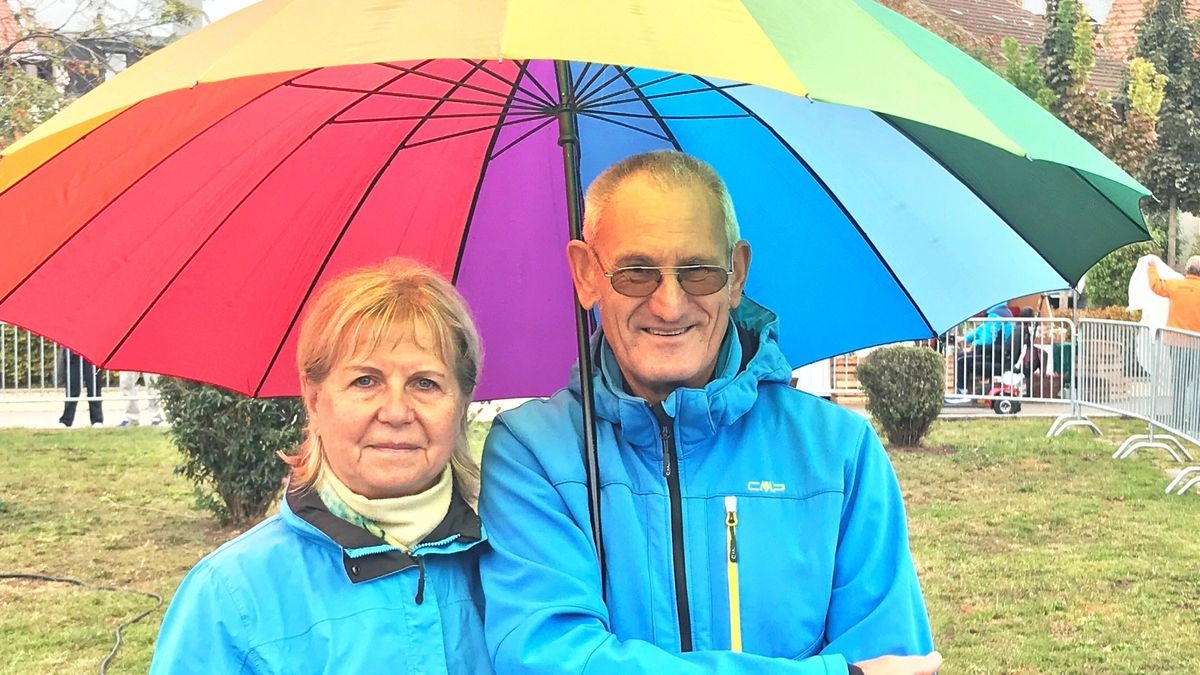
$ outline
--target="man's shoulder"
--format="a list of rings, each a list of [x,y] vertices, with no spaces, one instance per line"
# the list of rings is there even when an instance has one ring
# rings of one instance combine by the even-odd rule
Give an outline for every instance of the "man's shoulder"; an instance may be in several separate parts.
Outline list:
[[[577,426],[582,414],[582,407],[575,393],[565,388],[546,398],[532,399],[513,409],[501,413],[494,419],[493,424],[500,424],[513,430],[534,429],[545,427],[564,428],[568,426]]]
[[[814,394],[788,386],[762,387],[754,407],[756,409],[770,410],[774,414],[779,414],[827,427],[831,426],[843,429],[869,427],[869,422],[863,415]]]

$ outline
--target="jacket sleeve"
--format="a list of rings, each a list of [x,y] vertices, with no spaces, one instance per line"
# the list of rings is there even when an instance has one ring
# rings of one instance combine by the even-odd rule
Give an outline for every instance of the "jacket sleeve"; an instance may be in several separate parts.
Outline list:
[[[802,675],[845,675],[848,671],[846,660],[836,653],[796,661],[723,651],[672,653],[641,639],[620,639],[612,633],[601,593],[596,555],[589,530],[576,523],[581,514],[573,514],[526,445],[501,421],[495,423],[485,445],[480,514],[488,531],[491,548],[480,561],[485,600],[485,633],[497,673],[587,673],[710,674],[776,673]],[[560,451],[568,452],[575,443],[563,443]],[[619,529],[620,523],[608,523],[606,527]]]
[[[852,662],[884,655],[924,655],[933,649],[930,627],[909,546],[906,517],[899,485],[888,457],[873,430],[865,424],[857,455],[848,460],[845,470],[845,496],[835,563],[833,588],[826,626],[828,643],[821,653],[840,653]]]
[[[231,594],[226,584],[206,561],[202,561],[184,579],[172,600],[159,631],[150,669],[150,675],[254,672],[249,668],[246,647],[249,641],[245,616]]]
[[[1157,264],[1153,262],[1147,265],[1147,273],[1149,280],[1150,289],[1156,294],[1165,297],[1170,297],[1170,290],[1168,280],[1162,279],[1157,268]]]

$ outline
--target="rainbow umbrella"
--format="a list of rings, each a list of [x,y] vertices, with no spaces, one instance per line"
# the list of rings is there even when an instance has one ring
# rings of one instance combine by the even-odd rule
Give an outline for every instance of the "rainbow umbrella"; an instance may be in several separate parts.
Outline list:
[[[782,315],[784,349],[795,365],[864,346],[936,335],[995,301],[1072,284],[1107,251],[1148,236],[1137,205],[1147,191],[1075,134],[978,63],[905,19],[869,0],[473,0],[339,0],[335,13],[328,0],[266,0],[180,40],[121,73],[0,154],[0,318],[61,342],[103,367],[178,375],[263,397],[298,393],[293,349],[298,316],[323,278],[393,254],[419,259],[453,280],[474,308],[488,354],[478,397],[546,395],[564,384],[582,336],[565,262],[568,222],[578,229],[579,187],[610,162],[634,152],[675,147],[710,161],[727,180],[755,257],[747,293]]]
[[[155,371],[210,382],[258,396],[295,395],[294,341],[297,318],[315,287],[331,274],[393,254],[417,258],[453,279],[477,315],[489,357],[479,391],[480,398],[549,394],[564,383],[577,348],[565,258],[572,175],[585,183],[609,162],[641,150],[676,147],[709,161],[726,177],[755,256],[748,293],[783,316],[784,348],[796,365],[864,346],[935,335],[997,300],[1072,284],[1108,250],[1148,237],[1137,204],[1147,191],[1067,128],[969,57],[884,7],[864,0],[478,1],[474,2],[342,0],[334,21],[324,0],[267,0],[190,35],[118,75],[3,152],[0,171],[0,318],[53,338],[107,368]],[[563,156],[560,124],[577,120],[579,147]]]

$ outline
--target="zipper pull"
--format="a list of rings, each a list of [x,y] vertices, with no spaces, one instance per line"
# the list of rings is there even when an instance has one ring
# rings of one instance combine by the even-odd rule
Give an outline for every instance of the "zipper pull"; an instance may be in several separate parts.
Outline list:
[[[660,429],[663,448],[663,473],[664,477],[670,477],[672,472],[673,455],[672,451],[671,430],[669,423],[664,423],[660,422]]]
[[[423,556],[415,556],[419,571],[419,575],[415,599],[416,604],[421,605],[423,602],[425,587],[426,574]]]
[[[725,496],[726,518],[725,523],[728,530],[728,554],[729,562],[735,564],[738,562],[738,557],[736,535],[736,527],[738,523],[737,512],[737,500],[736,496]]]

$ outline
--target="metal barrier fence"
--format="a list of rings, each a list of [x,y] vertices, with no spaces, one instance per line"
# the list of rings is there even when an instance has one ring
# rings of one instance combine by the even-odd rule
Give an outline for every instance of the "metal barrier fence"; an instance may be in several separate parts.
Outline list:
[[[1078,390],[1072,397],[1077,405],[1109,411],[1147,421],[1147,433],[1130,435],[1112,455],[1118,459],[1130,458],[1143,449],[1163,450],[1179,463],[1194,459],[1183,441],[1200,446],[1200,334],[1117,321],[1086,319],[1079,322],[1077,331],[1076,382]],[[1167,485],[1166,491],[1182,494],[1200,482],[1200,467],[1187,467]]]
[[[1084,319],[1076,324],[1066,319],[1017,318],[972,319],[927,344],[938,350],[946,361],[947,403],[983,401],[1002,413],[1019,411],[1022,402],[1070,403],[1070,413],[1054,420],[1046,436],[1056,435],[1073,426],[1084,426],[1101,433],[1081,411],[1085,406],[1147,421],[1147,433],[1131,436],[1113,453],[1116,458],[1129,457],[1144,449],[1161,449],[1180,462],[1193,459],[1182,441],[1200,446],[1200,334],[1171,329],[1154,329],[1130,322]],[[115,373],[91,369],[87,363],[55,343],[14,326],[0,323],[0,403],[57,403],[98,402],[102,399],[130,402],[129,410],[136,410],[136,401],[148,399],[155,416],[157,395],[148,376],[146,393],[134,392],[131,374],[126,374],[120,395],[111,394],[118,382]],[[833,396],[862,395],[856,376],[857,354],[848,354],[830,359],[829,391]],[[1185,468],[1167,488],[1182,493],[1200,483],[1200,465]]]
[[[51,399],[61,401],[85,401],[99,397],[86,394],[62,395],[70,391],[99,391],[106,387],[116,386],[116,375],[105,371],[98,371],[67,349],[49,340],[15,326],[0,323],[0,393],[5,394],[5,401],[21,402]]]
[[[15,326],[0,323],[0,411],[15,414],[19,424],[30,420],[53,421],[59,406],[63,409],[59,422],[73,421],[75,408],[82,402],[87,404],[90,419],[95,422],[104,416],[100,405],[105,402],[124,402],[125,418],[137,424],[140,400],[148,403],[149,423],[157,423],[162,420],[155,383],[157,375],[145,374],[141,379],[146,386],[140,392],[136,386],[139,373],[119,373],[98,369],[78,355],[52,341]]]
[[[1068,319],[1016,318],[983,318],[969,320],[932,342],[932,346],[942,353],[946,361],[948,404],[988,401],[997,413],[1013,413],[1020,410],[1022,402],[1069,402],[1072,390],[1074,327]]]
[[[1188,460],[1193,460],[1177,439],[1182,439],[1200,446],[1200,333],[1164,328],[1156,331],[1155,352],[1156,383],[1150,418],[1151,430],[1156,426],[1166,431],[1171,442],[1181,449]],[[1200,483],[1200,466],[1185,467],[1166,487],[1164,491],[1182,494]]]

